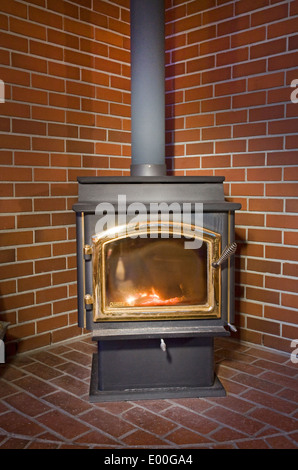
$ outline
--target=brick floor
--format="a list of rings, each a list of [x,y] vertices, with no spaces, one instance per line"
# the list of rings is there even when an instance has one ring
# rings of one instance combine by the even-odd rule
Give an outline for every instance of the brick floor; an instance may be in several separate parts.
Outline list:
[[[215,356],[217,373],[227,391],[227,397],[129,401],[94,404],[88,401],[91,361],[95,347],[89,336],[47,348],[19,355],[0,365],[0,449],[69,449],[73,448],[116,449],[138,448],[165,449],[227,448],[234,449],[294,449],[298,447],[298,393],[298,364],[291,363],[289,356],[224,338],[216,340]]]

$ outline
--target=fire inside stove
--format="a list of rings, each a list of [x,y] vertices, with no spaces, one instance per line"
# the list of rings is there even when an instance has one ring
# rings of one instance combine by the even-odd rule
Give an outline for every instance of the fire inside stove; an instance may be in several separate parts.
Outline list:
[[[174,305],[183,301],[185,298],[184,296],[180,297],[175,297],[168,299],[162,299],[159,294],[155,292],[154,288],[151,288],[151,293],[144,292],[135,294],[135,295],[130,296],[126,299],[126,303],[130,305],[131,306],[162,305]]]
[[[152,236],[145,232],[142,237],[126,236],[121,236],[113,238],[93,237],[93,275],[95,299],[95,321],[113,320],[144,320],[170,318],[195,318],[199,315],[220,317],[220,285],[219,280],[220,270],[212,269],[212,262],[218,255],[220,236],[211,232],[205,231],[197,247],[191,248],[185,248],[188,238],[184,236],[177,238],[173,232],[165,238],[165,232],[158,231]]]

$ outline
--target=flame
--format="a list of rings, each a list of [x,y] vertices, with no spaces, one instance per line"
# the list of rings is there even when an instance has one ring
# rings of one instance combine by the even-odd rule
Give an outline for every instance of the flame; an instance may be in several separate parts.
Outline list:
[[[174,305],[182,301],[184,297],[175,297],[167,299],[162,299],[159,295],[154,289],[155,288],[151,288],[151,292],[149,293],[145,292],[141,292],[134,295],[131,295],[126,298],[126,303],[132,306],[163,305]]]

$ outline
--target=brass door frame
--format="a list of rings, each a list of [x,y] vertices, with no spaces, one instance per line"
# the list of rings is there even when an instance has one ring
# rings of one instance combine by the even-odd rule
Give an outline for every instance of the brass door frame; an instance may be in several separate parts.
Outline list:
[[[211,264],[219,257],[221,242],[221,236],[217,233],[207,229],[191,225],[183,224],[183,236],[190,237],[201,240],[207,244],[207,272],[208,278],[207,283],[208,301],[205,305],[173,306],[109,307],[105,306],[105,259],[104,252],[107,246],[117,240],[126,238],[131,236],[151,234],[167,234],[181,236],[181,232],[182,224],[171,222],[164,224],[146,222],[138,225],[137,233],[135,224],[128,224],[125,226],[113,228],[92,236],[93,289],[93,319],[95,322],[104,321],[134,321],[176,319],[220,318],[221,314],[221,268],[214,269]]]

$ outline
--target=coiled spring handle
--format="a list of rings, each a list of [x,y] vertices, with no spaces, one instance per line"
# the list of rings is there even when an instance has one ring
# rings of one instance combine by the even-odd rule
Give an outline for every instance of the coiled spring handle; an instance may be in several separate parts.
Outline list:
[[[233,242],[233,243],[226,247],[225,248],[217,261],[212,263],[212,267],[217,268],[236,252],[237,246],[236,242]]]

